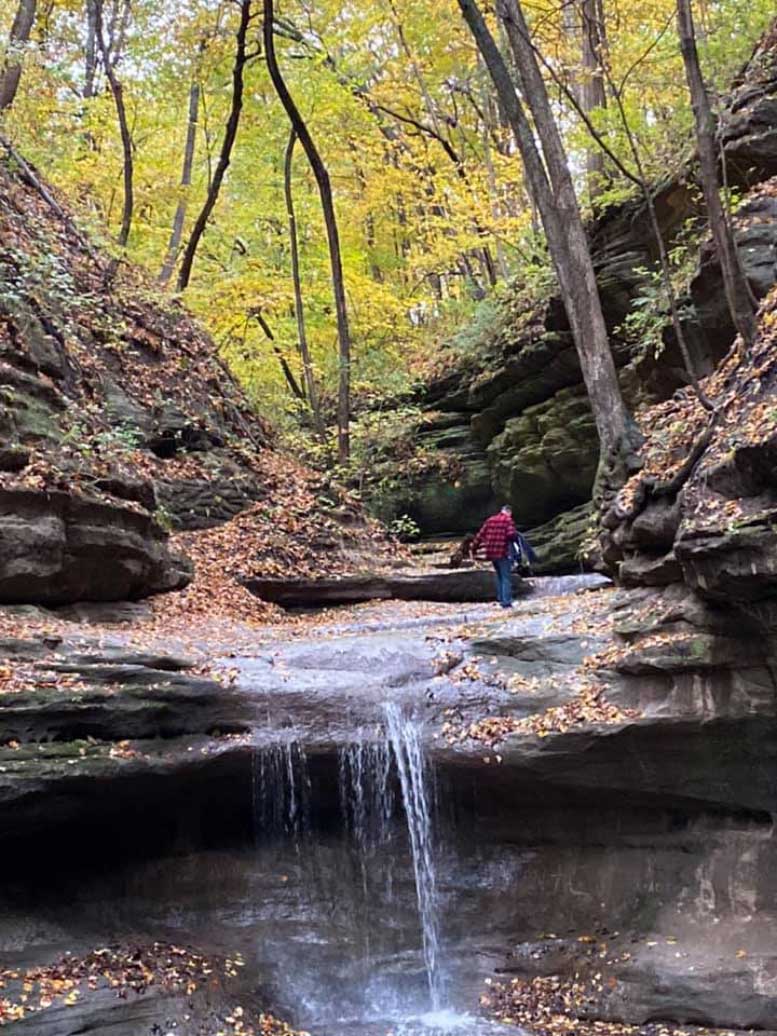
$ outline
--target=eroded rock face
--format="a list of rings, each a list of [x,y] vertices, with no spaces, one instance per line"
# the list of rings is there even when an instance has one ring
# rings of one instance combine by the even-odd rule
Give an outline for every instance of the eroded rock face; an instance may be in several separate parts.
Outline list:
[[[504,965],[506,977],[526,981],[554,977],[562,985],[578,982],[577,1015],[585,1019],[635,1024],[658,1023],[773,1030],[777,1021],[776,963],[772,935],[774,923],[775,843],[771,825],[733,818],[672,815],[634,811],[629,819],[604,810],[598,835],[577,826],[578,848],[573,854],[561,841],[550,840],[543,851],[529,858],[522,875],[527,898],[535,907],[533,917],[517,902],[513,906],[517,929],[526,933],[525,939],[515,941]]]
[[[195,829],[223,832],[250,826],[250,783],[245,780],[250,768],[249,737],[238,736],[248,730],[249,708],[245,701],[214,680],[197,675],[192,660],[160,652],[142,652],[125,645],[82,636],[67,641],[45,636],[3,643],[4,655],[30,663],[26,687],[0,693],[0,830],[8,845],[13,843],[17,851],[4,861],[9,870],[22,870],[26,853],[32,862],[55,831],[70,838],[73,861],[96,852],[132,852],[143,847],[139,832],[146,828],[150,844],[164,850],[191,820],[188,802],[202,796],[213,804],[223,795],[222,808]],[[104,832],[95,842],[95,830]]]
[[[420,428],[420,445],[443,453],[452,467],[465,473],[461,479],[441,477],[433,470],[396,505],[398,512],[407,511],[427,534],[461,532],[476,526],[495,502],[511,501],[522,529],[543,526],[589,501],[597,460],[597,441],[577,361],[560,301],[552,298],[543,311],[529,315],[507,301],[494,310],[470,363],[427,388],[425,406],[441,414],[457,431],[457,439],[440,440],[436,429]],[[777,116],[774,35],[768,34],[733,91],[721,124],[730,181],[749,193],[740,210],[735,230],[744,272],[756,297],[762,299],[776,282],[777,211],[771,179],[777,168]],[[656,249],[641,203],[632,201],[607,212],[589,231],[604,312],[624,393],[631,406],[667,399],[688,381],[671,327],[664,328],[661,355],[626,342],[620,329],[636,298],[645,292],[644,269],[655,269]],[[698,268],[684,306],[684,330],[697,372],[709,375],[736,337],[710,242],[702,243]],[[655,200],[662,230],[669,239],[689,221],[701,217],[688,176],[659,186]],[[581,538],[571,539],[573,523],[567,523],[563,556],[579,554]],[[673,578],[674,557],[665,566],[653,566],[655,583]]]
[[[62,604],[83,600],[104,601],[136,599],[153,594],[183,588],[191,577],[191,563],[169,552],[166,536],[147,511],[114,503],[89,500],[80,495],[64,493],[37,493],[21,490],[0,490],[0,602]]]
[[[602,520],[601,541],[605,562],[626,586],[683,586],[727,612],[738,629],[760,622],[765,638],[774,634],[769,605],[777,587],[777,499],[773,482],[777,451],[777,373],[774,350],[776,297],[774,289],[761,306],[758,334],[749,353],[736,348],[707,383],[716,407],[712,414],[703,409],[693,395],[684,392],[647,414],[646,421],[653,431],[644,444],[644,470],[628,482]]]
[[[588,503],[564,512],[543,525],[534,527],[531,531],[531,544],[537,555],[538,560],[532,569],[539,574],[547,574],[575,572],[586,565],[585,548],[586,537],[590,537],[592,522],[592,505]]]
[[[561,390],[545,402],[524,409],[521,416],[508,419],[503,431],[494,438],[488,449],[492,478],[500,499],[512,501],[522,525],[530,527],[542,524],[549,515],[554,516],[585,504],[589,499],[598,460],[589,447],[596,439],[596,430],[586,396],[577,388]]]
[[[497,509],[498,503],[491,477],[489,458],[483,445],[476,436],[467,414],[441,412],[430,416],[424,423],[422,434],[424,445],[433,450],[447,476],[423,479],[414,491],[417,501],[418,514],[424,514],[425,528],[438,529],[453,533],[466,533],[472,529],[473,515],[486,514]],[[399,500],[394,503],[399,514],[405,508],[404,501]]]
[[[438,764],[481,822],[480,840],[493,828],[527,849],[514,898],[500,897],[501,921],[517,933],[503,969],[524,984],[552,976],[560,987],[577,982],[571,1017],[642,1024],[658,1020],[680,1024],[774,1028],[777,1023],[777,968],[773,939],[777,857],[773,821],[777,790],[777,697],[773,678],[774,606],[763,606],[758,614],[721,606],[680,585],[620,591],[612,600],[613,633],[597,643],[583,633],[587,648],[601,655],[609,701],[636,714],[626,722],[508,738],[483,752],[461,744],[442,749]],[[576,661],[573,631],[561,619],[550,632],[493,631],[474,646],[481,657],[487,652],[496,670],[540,681],[507,697],[489,696],[495,714],[557,706],[566,668]]]
[[[9,288],[0,295],[0,601],[57,603],[133,599],[183,587],[190,577],[189,565],[172,555],[166,544],[168,529],[202,528],[225,521],[261,497],[263,490],[250,458],[269,441],[269,433],[216,357],[211,342],[180,306],[149,299],[135,272],[104,257],[36,191],[10,160],[0,160],[0,281]]]
[[[186,479],[170,480],[162,478],[155,483],[156,496],[160,506],[169,517],[175,530],[188,531],[211,528],[228,521],[246,509],[250,503],[263,499],[266,491],[257,479],[244,471],[229,471],[234,468],[227,457],[222,458],[217,477],[210,479]]]
[[[289,781],[304,789],[312,828],[307,841],[286,844],[283,863],[258,867],[256,847],[219,863],[219,855],[151,861],[109,877],[102,893],[115,906],[129,879],[136,891],[126,910],[137,926],[138,903],[154,902],[146,926],[166,916],[209,938],[209,924],[240,917],[238,928],[254,947],[278,942],[279,902],[299,960],[300,931],[315,933],[316,974],[343,978],[341,932],[330,910],[363,881],[347,846],[333,867],[331,837],[345,825],[341,796],[343,753],[385,736],[385,701],[417,714],[433,766],[442,832],[437,861],[445,893],[444,942],[470,977],[473,1006],[484,974],[584,982],[590,994],[580,1008],[585,1017],[641,1024],[649,1020],[731,1027],[775,1026],[774,938],[777,867],[772,815],[777,796],[777,717],[768,626],[777,627],[772,604],[732,627],[730,611],[683,586],[525,599],[508,618],[482,605],[454,615],[386,615],[288,642],[268,640],[249,658],[231,660],[238,682],[226,688],[191,673],[186,659],[114,644],[8,642],[4,652],[78,677],[79,687],[32,689],[2,696],[0,743],[0,828],[19,865],[60,835],[92,858],[96,848],[151,857],[170,848],[219,846],[238,838],[291,838],[265,824],[261,801],[289,801]],[[449,737],[446,723],[462,728],[488,715],[534,720],[569,704],[592,675],[592,655],[620,719],[510,734],[494,744]],[[390,908],[392,940],[400,913],[418,943],[415,892],[404,853]],[[292,860],[308,860],[317,880],[295,879]],[[370,791],[367,756],[360,756],[361,791]],[[105,922],[99,902],[89,905],[100,933]],[[384,860],[375,855],[366,871],[374,879]],[[245,933],[245,919],[259,912],[256,932]],[[7,925],[0,902],[0,942]],[[274,784],[263,785],[265,760]]]
[[[609,1018],[643,1021],[656,1016],[707,1024],[772,1028],[777,1024],[777,971],[769,933],[775,925],[772,890],[777,863],[774,835],[777,711],[774,663],[777,652],[777,533],[774,477],[777,375],[774,350],[777,299],[773,288],[761,305],[758,334],[750,352],[735,348],[706,383],[716,408],[711,415],[686,391],[647,413],[643,471],[631,479],[602,520],[603,558],[627,589],[618,596],[613,613],[617,649],[609,657],[610,700],[639,711],[641,721],[664,731],[647,753],[631,749],[636,782],[652,784],[661,798],[679,793],[733,811],[734,819],[710,836],[711,858],[696,871],[705,877],[693,899],[686,897],[690,926],[660,915],[660,936],[617,961],[608,984],[593,997],[591,1010]],[[588,764],[581,764],[581,783],[588,783]]]

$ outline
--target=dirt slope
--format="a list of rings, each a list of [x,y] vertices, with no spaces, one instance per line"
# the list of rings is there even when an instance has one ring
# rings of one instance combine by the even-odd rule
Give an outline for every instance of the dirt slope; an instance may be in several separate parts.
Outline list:
[[[0,602],[57,604],[137,598],[185,587],[193,577],[186,553],[198,560],[201,572],[180,607],[200,608],[231,596],[230,606],[251,613],[255,606],[234,584],[243,576],[276,573],[298,567],[332,574],[391,549],[379,527],[365,519],[357,503],[333,485],[274,449],[272,430],[252,408],[218,357],[216,346],[179,303],[159,293],[143,273],[95,246],[75,225],[65,205],[23,160],[0,157],[0,391],[4,404],[0,420]]]

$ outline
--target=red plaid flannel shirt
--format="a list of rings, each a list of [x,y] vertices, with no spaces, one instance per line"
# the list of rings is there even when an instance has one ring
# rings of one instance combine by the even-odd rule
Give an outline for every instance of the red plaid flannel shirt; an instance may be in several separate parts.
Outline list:
[[[487,560],[494,560],[507,557],[509,552],[509,544],[517,536],[517,530],[510,515],[501,512],[488,518],[484,523],[474,539],[472,546],[473,554],[482,549]]]

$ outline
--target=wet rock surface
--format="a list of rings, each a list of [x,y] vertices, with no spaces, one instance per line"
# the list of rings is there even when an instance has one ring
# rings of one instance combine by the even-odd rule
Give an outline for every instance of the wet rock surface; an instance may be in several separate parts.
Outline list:
[[[11,644],[22,656],[75,676],[80,687],[4,696],[0,754],[0,827],[21,858],[0,905],[0,953],[7,959],[40,959],[41,954],[121,938],[160,938],[227,952],[243,951],[273,1003],[297,1008],[291,1016],[318,1034],[339,1031],[329,1016],[333,996],[341,1008],[343,1032],[381,1031],[363,1007],[364,995],[380,1004],[396,977],[423,991],[413,878],[402,828],[369,857],[354,856],[352,806],[342,815],[343,752],[360,751],[363,794],[372,794],[369,746],[385,745],[386,701],[419,718],[435,776],[444,958],[461,1010],[474,1007],[485,976],[529,982],[546,975],[588,983],[581,1016],[643,1025],[654,1020],[736,1028],[777,1026],[773,906],[777,877],[772,815],[776,794],[777,721],[769,645],[753,631],[727,631],[725,615],[686,590],[604,590],[525,598],[508,618],[491,605],[408,612],[388,603],[287,637],[274,633],[246,655],[223,662],[237,674],[228,687],[193,673],[187,657],[123,644]],[[25,898],[25,867],[57,831],[110,861],[96,885],[76,847],[67,854],[67,891],[36,904]],[[593,671],[625,718],[479,736],[484,716],[535,724],[575,703]],[[142,998],[102,1014],[101,999],[84,1016],[99,1034],[113,1025],[158,1023],[166,1007]],[[354,970],[359,959],[369,968],[369,983]],[[392,899],[384,882],[394,866]]]
[[[3,640],[2,652],[19,666],[0,692],[0,831],[19,851],[6,857],[3,866],[23,869],[28,854],[35,854],[56,829],[67,840],[74,858],[90,852],[90,830],[104,850],[115,837],[117,852],[130,850],[144,828],[150,843],[169,847],[189,813],[185,804],[191,795],[211,796],[230,795],[228,785],[244,773],[249,709],[226,685],[198,673],[195,661],[163,650],[143,650],[128,644],[125,638],[83,635],[69,638],[43,633],[38,636]],[[233,815],[224,813],[225,829],[244,822],[242,798],[238,795]]]

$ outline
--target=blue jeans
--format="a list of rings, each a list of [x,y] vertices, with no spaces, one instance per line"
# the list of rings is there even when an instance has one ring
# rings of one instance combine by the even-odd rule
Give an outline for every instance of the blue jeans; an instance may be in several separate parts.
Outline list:
[[[492,561],[496,576],[497,600],[502,607],[508,607],[512,605],[512,564],[510,558],[500,558]]]

